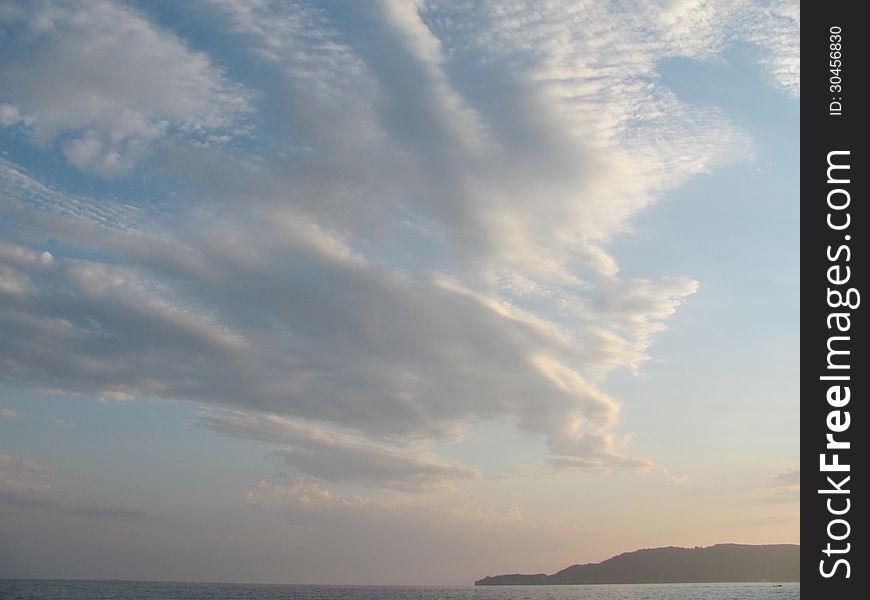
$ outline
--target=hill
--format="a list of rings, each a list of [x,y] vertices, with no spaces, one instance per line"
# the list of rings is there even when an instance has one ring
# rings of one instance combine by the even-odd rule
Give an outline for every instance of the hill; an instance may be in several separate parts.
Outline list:
[[[800,546],[788,544],[768,545],[719,544],[714,546],[689,548],[667,547],[639,550],[618,555],[599,563],[575,564],[551,575],[539,574],[528,575],[516,574],[489,576],[476,581],[474,585],[545,585],[623,583],[708,583],[715,582],[800,581]]]

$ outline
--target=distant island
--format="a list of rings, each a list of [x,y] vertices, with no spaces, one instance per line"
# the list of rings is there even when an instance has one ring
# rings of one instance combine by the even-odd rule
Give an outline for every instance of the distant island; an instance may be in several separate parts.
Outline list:
[[[756,582],[800,582],[800,546],[791,544],[761,545],[719,544],[714,546],[693,548],[667,547],[639,550],[618,555],[599,563],[575,564],[553,574],[511,574],[491,576],[475,581],[475,586],[498,585],[559,585],[582,584]]]

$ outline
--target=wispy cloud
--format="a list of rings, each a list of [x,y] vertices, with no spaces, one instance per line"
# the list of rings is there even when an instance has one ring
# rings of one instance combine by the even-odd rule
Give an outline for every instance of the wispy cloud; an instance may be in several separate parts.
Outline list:
[[[139,518],[144,516],[144,512],[103,504],[92,499],[79,497],[65,493],[56,489],[51,472],[42,464],[0,453],[0,508],[28,510],[48,510],[99,518]]]
[[[20,415],[16,410],[9,408],[0,408],[0,420],[10,420],[18,418]]]
[[[783,471],[771,477],[772,483],[765,486],[764,493],[761,499],[765,502],[781,503],[796,503],[800,501],[800,468],[791,468]]]
[[[284,463],[314,477],[333,482],[353,482],[418,491],[449,482],[473,480],[479,477],[479,473],[467,467],[449,462],[413,446],[393,446],[368,442],[357,436],[332,431],[310,424],[274,415],[210,410],[203,412],[200,421],[203,426],[232,437],[264,441],[286,446],[274,452]]]
[[[800,484],[800,468],[791,468],[783,471],[774,476],[772,479],[776,482],[783,485],[791,486]]]
[[[5,454],[0,454],[0,470],[10,470],[41,473],[45,471],[44,467],[37,463],[28,460],[15,458]]]
[[[0,507],[23,510],[36,511],[43,510],[56,511],[74,515],[97,518],[118,519],[137,519],[145,517],[145,513],[139,510],[116,507],[97,503],[58,492],[49,484],[36,484],[11,481],[0,481]]]

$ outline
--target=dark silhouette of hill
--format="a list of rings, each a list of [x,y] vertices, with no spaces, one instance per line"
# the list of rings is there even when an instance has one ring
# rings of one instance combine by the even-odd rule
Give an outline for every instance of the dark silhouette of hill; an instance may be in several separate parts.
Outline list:
[[[714,546],[689,548],[667,547],[639,550],[618,555],[599,563],[581,564],[570,566],[552,575],[540,574],[527,575],[515,574],[492,576],[476,581],[474,585],[548,585],[571,584],[638,583],[692,583],[773,581],[780,582],[800,581],[800,546],[788,544],[770,545],[719,544]]]

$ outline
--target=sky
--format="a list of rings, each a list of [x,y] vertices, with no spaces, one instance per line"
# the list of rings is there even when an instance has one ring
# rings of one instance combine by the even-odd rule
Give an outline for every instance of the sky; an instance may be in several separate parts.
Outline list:
[[[798,247],[799,3],[761,0],[272,2],[268,0],[0,2],[0,577],[92,578],[364,584],[461,584],[502,572],[548,572],[647,546],[799,542]]]

